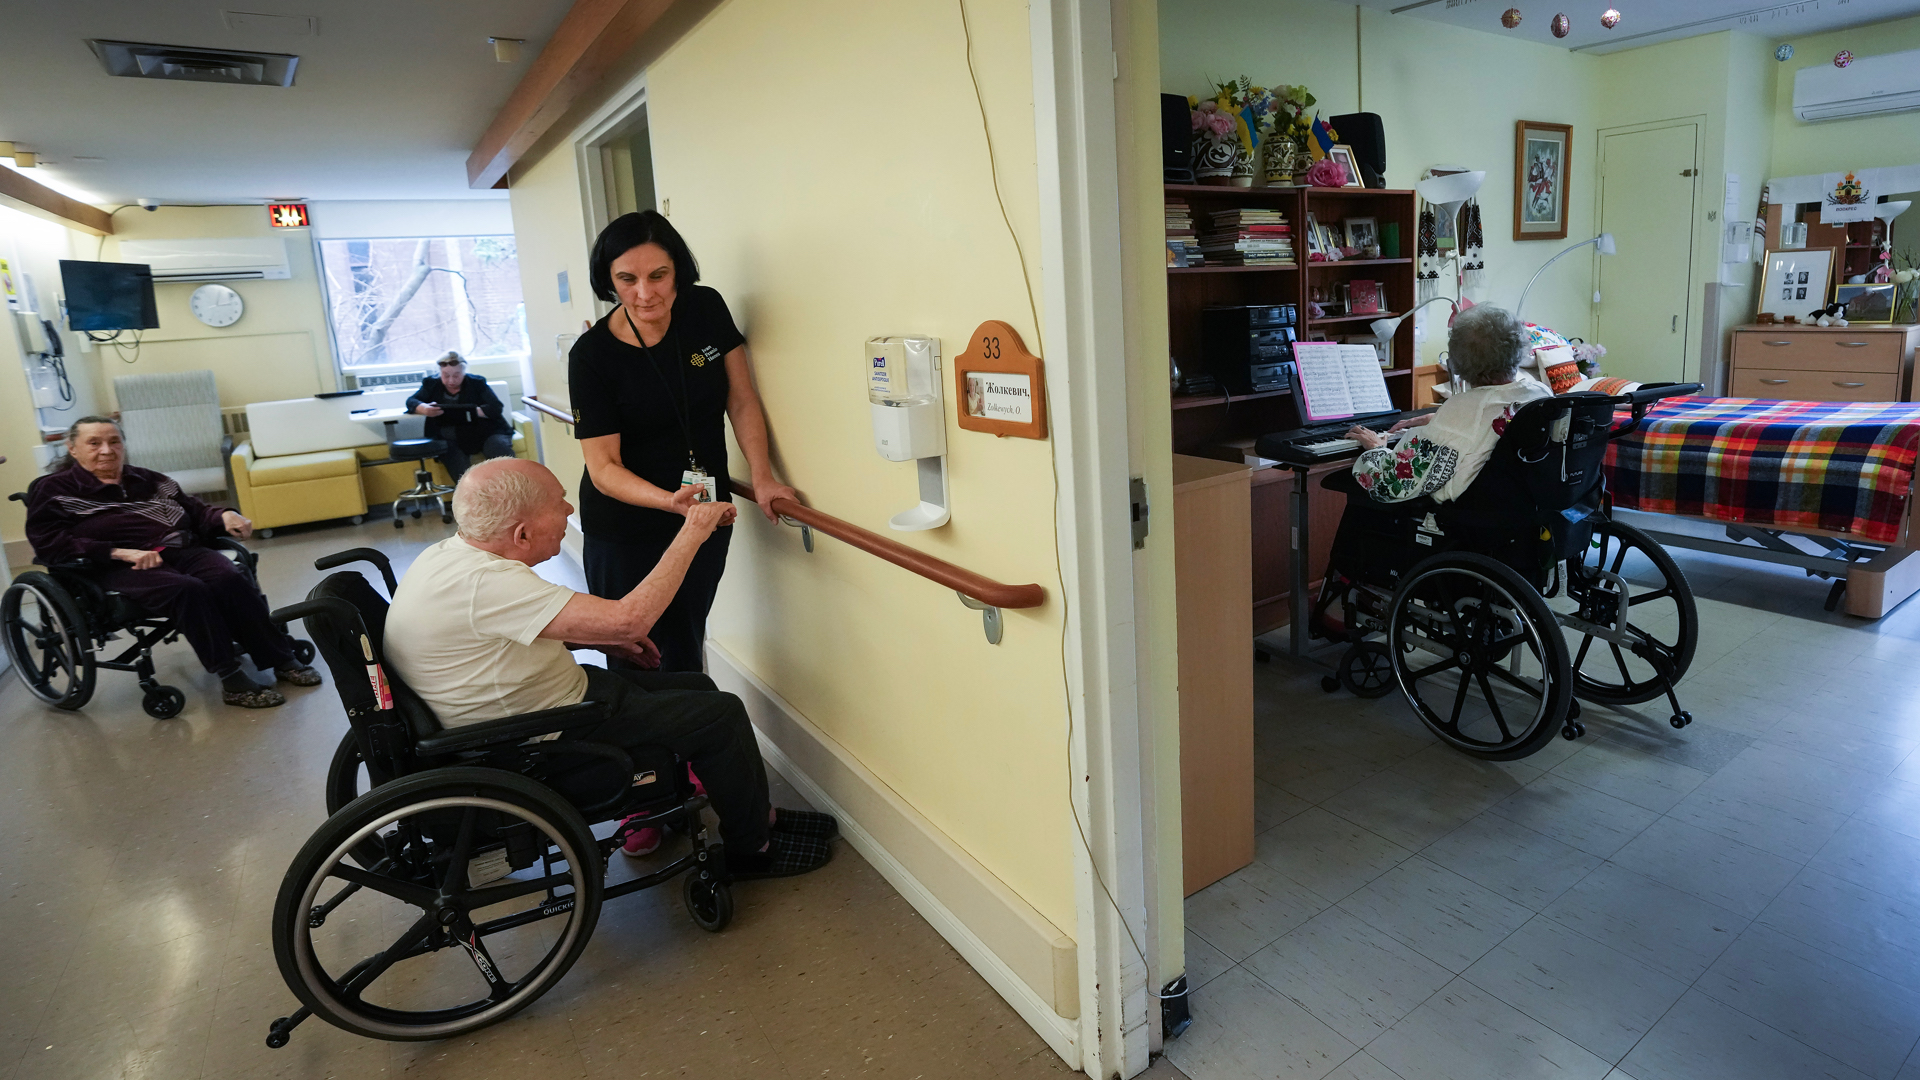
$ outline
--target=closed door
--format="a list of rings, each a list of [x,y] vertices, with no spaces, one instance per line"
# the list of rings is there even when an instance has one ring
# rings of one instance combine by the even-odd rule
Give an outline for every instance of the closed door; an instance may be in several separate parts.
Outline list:
[[[1605,135],[1601,139],[1601,231],[1614,234],[1618,253],[1600,258],[1597,341],[1609,350],[1602,364],[1606,375],[1645,381],[1682,381],[1685,375],[1693,258],[1692,248],[1698,132],[1696,124],[1684,124]]]

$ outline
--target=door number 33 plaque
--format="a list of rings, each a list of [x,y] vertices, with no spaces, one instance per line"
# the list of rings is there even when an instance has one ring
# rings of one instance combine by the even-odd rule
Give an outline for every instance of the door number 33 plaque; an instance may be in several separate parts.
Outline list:
[[[1018,333],[1009,325],[995,319],[981,324],[954,363],[959,427],[998,435],[1042,439],[1047,437],[1044,362],[1026,350]]]

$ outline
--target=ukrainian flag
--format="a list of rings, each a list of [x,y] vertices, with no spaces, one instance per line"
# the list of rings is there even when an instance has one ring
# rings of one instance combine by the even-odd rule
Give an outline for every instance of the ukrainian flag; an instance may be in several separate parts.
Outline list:
[[[1337,134],[1317,113],[1311,126],[1308,148],[1311,159],[1316,162],[1324,159],[1337,141]]]

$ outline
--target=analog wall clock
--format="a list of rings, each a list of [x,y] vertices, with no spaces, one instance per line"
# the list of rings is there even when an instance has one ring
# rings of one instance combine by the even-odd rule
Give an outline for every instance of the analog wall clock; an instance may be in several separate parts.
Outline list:
[[[244,304],[240,294],[225,285],[209,283],[201,286],[192,293],[190,300],[190,312],[200,321],[209,327],[222,328],[232,325],[240,319],[244,312]]]

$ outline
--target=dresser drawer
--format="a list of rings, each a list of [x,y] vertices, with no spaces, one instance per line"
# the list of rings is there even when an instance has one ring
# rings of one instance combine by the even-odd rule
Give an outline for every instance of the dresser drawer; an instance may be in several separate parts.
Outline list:
[[[1781,370],[1898,373],[1902,366],[1906,335],[1901,333],[1806,332],[1743,331],[1735,332],[1734,361],[1736,366]]]
[[[1899,401],[1899,377],[1896,373],[1842,372],[1815,372],[1747,367],[1743,365],[1736,368],[1730,379],[1729,396],[1744,398],[1826,401]]]

